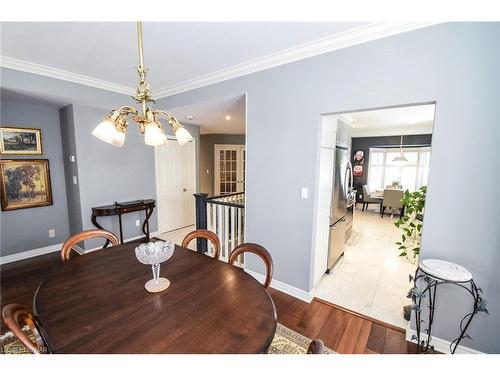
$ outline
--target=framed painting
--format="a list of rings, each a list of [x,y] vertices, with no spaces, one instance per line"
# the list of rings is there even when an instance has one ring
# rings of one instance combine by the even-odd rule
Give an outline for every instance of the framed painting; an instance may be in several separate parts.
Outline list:
[[[23,159],[10,160],[0,160],[0,176],[1,180],[0,189],[1,206],[3,211],[13,210],[44,206],[53,205],[50,177],[49,162],[47,159],[35,159],[31,160]]]
[[[42,145],[41,130],[32,128],[23,128],[0,126],[0,155],[42,155]]]

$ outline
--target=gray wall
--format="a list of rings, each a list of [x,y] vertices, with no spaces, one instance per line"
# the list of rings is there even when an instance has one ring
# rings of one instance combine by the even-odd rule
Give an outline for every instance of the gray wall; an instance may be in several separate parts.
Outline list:
[[[497,274],[500,267],[500,188],[487,198],[487,204],[481,203],[482,193],[492,186],[499,186],[500,158],[496,156],[500,133],[499,121],[500,83],[500,23],[454,23],[438,25],[355,46],[183,93],[159,101],[175,107],[210,99],[247,93],[247,191],[246,210],[247,240],[261,244],[269,250],[275,262],[274,278],[305,291],[312,290],[314,193],[318,168],[320,113],[339,113],[379,107],[436,101],[436,111],[426,213],[421,258],[441,258],[460,263],[470,269],[489,300],[490,315],[481,315],[471,324],[470,333],[474,340],[463,344],[485,352],[500,352],[500,291]],[[465,299],[456,300],[444,290],[440,297],[434,332],[437,337],[450,340],[457,335],[457,321],[448,321],[442,314],[453,309],[456,314],[464,312],[468,306]],[[247,261],[248,268],[263,273],[263,266],[253,258]],[[310,199],[300,199],[300,187],[310,187]]]
[[[361,202],[362,185],[367,184],[368,178],[368,171],[370,151],[370,147],[399,147],[401,143],[401,136],[374,136],[372,137],[358,137],[352,138],[351,157],[351,161],[354,166],[354,154],[360,150],[364,151],[364,155],[363,176],[354,177],[354,184],[358,193],[357,200]],[[423,145],[430,146],[432,139],[432,134],[420,134],[418,135],[407,135],[403,137],[403,146],[425,146]]]
[[[63,157],[59,115],[58,110],[55,106],[32,104],[28,104],[21,102],[9,102],[1,100],[1,124],[11,126],[40,128],[42,133],[43,155],[15,156],[6,156],[1,159],[9,158],[16,159],[22,158],[29,159],[49,159],[49,164],[53,201],[54,205],[2,212],[1,233],[1,255],[4,256],[64,242],[69,233],[64,174]],[[53,238],[48,238],[48,229],[55,229],[57,235]]]
[[[245,135],[227,134],[208,134],[200,136],[199,174],[200,192],[208,193],[208,194],[213,195],[215,190],[214,183],[215,183],[214,172],[214,144],[230,144],[245,145]]]

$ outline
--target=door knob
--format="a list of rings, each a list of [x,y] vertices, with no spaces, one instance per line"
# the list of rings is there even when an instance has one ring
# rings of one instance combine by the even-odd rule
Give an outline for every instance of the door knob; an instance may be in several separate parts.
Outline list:
[[[183,188],[183,192],[186,192],[188,190],[185,188]]]

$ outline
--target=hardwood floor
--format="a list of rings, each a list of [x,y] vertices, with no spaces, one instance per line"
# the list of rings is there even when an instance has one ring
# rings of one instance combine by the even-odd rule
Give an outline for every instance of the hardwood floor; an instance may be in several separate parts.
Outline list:
[[[291,329],[307,337],[314,339],[319,338],[331,349],[343,354],[374,354],[378,353],[389,354],[412,354],[416,352],[416,344],[406,342],[404,330],[349,311],[321,300],[315,299],[309,304],[279,291],[271,289],[270,293],[275,303],[279,322]]]
[[[402,329],[393,327],[320,300],[315,299],[309,304],[277,290],[270,289],[270,293],[275,303],[279,322],[301,334],[313,339],[318,338],[324,341],[326,346],[340,353],[363,353],[367,354],[384,353],[415,353],[416,345],[405,342],[405,335]],[[52,266],[61,261],[59,252],[52,253],[29,259],[10,263],[0,266],[0,275],[1,307],[10,303],[19,303],[31,309],[33,296],[38,286],[45,278]],[[2,320],[0,331],[3,335],[7,330]]]

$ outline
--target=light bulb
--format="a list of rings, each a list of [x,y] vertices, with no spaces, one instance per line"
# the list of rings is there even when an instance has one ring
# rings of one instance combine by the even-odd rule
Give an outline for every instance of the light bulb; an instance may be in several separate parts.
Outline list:
[[[177,139],[177,141],[181,146],[193,140],[193,138],[189,132],[183,127],[178,127],[175,132],[175,135]]]
[[[164,134],[161,130],[159,126],[154,122],[150,122],[145,126],[144,137],[145,144],[153,146],[157,146],[162,145],[165,141]]]
[[[92,135],[101,140],[105,142],[119,147],[123,146],[125,139],[125,133],[118,131],[112,121],[108,119],[104,119],[92,132]]]

